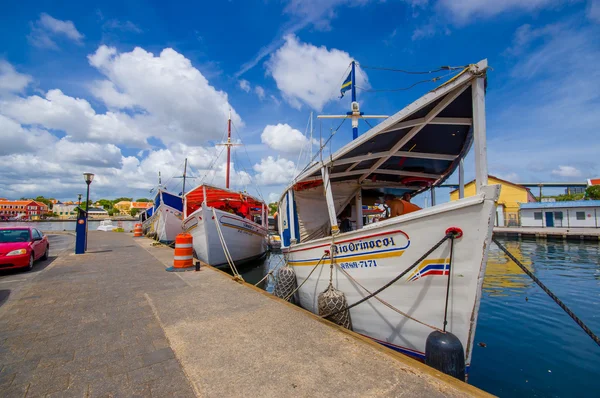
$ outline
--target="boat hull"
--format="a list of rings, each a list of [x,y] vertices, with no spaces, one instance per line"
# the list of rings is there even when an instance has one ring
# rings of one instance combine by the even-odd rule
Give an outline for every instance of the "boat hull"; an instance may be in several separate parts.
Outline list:
[[[182,232],[182,213],[178,210],[166,205],[163,203],[157,208],[152,216],[147,221],[147,228],[145,234],[163,243],[169,244],[175,241],[176,236]],[[144,232],[144,223],[142,226]]]
[[[219,225],[228,249],[236,266],[260,258],[267,252],[267,229],[251,221],[227,212],[215,210]],[[200,260],[212,266],[219,267],[227,267],[228,263],[218,233],[213,214],[213,208],[205,207],[197,210],[185,219],[183,223],[184,230],[192,235],[195,255]]]
[[[483,278],[499,189],[495,186],[484,187],[484,194],[368,225],[362,229],[338,235],[332,248],[330,237],[298,244],[284,249],[297,276],[298,284],[303,284],[298,293],[300,305],[314,313],[318,313],[318,295],[327,288],[330,282],[331,257],[324,253],[331,249],[336,264],[333,268],[332,284],[344,293],[349,304],[355,303],[369,294],[358,283],[372,293],[387,284],[414,263],[444,237],[448,228],[455,227],[463,230],[463,236],[454,241],[454,249],[450,272],[451,281],[449,293],[447,330],[456,335],[464,347],[467,367],[470,362]],[[441,330],[443,325],[450,253],[449,239],[404,276],[376,296],[417,320]],[[433,329],[396,312],[372,298],[350,310],[353,330],[394,349],[423,360],[426,340]],[[347,272],[355,281],[348,277],[340,268]],[[315,266],[324,255],[322,262]]]

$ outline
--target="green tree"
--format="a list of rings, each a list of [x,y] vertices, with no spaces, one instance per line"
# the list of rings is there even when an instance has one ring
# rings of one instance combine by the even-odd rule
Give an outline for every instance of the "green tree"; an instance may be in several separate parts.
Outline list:
[[[113,201],[108,199],[102,199],[98,200],[98,202],[105,210],[109,210],[113,208]]]
[[[596,185],[594,186],[590,186],[586,188],[585,194],[587,198],[594,200],[600,200],[600,185]]]
[[[127,201],[131,202],[132,200],[132,198],[124,197],[121,197],[117,198],[112,201],[113,203],[114,204],[115,204],[121,201]]]
[[[274,202],[268,205],[269,209],[269,215],[273,216],[278,210],[278,203]]]
[[[134,217],[139,213],[139,209],[134,208],[130,210],[130,214],[133,218]]]
[[[107,211],[108,215],[112,217],[113,215],[114,217],[115,213],[117,213],[117,210],[113,208],[112,209],[108,209]]]
[[[136,199],[136,202],[150,202],[153,200],[146,198],[140,198]]]
[[[48,206],[48,209],[52,209],[52,205],[53,205],[51,201],[43,196],[39,196],[34,199],[34,200],[38,202],[43,203]]]
[[[559,195],[555,197],[556,201],[575,201],[584,199],[584,194],[582,193],[580,194],[565,194]]]

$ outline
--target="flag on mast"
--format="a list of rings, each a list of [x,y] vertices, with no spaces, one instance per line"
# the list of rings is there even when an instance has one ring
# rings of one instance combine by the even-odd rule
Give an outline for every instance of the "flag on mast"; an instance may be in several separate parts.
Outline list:
[[[345,92],[351,89],[352,85],[352,72],[349,73],[349,74],[342,84],[340,90],[341,94],[340,98],[343,98]]]

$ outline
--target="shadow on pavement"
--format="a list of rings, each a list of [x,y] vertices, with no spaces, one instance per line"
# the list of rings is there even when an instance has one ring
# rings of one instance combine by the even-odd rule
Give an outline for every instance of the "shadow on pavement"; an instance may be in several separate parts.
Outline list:
[[[0,290],[0,307],[5,304],[8,299],[10,295],[11,291],[7,289],[4,289]]]
[[[0,269],[0,278],[6,276],[22,274],[34,274],[42,271],[55,261],[59,256],[50,256],[46,261],[39,260],[35,262],[32,270],[28,272],[23,268],[11,269],[3,269],[5,270]]]

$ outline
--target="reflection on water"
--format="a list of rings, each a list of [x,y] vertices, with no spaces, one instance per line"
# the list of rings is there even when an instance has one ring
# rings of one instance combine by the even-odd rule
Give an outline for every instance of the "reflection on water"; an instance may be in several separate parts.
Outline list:
[[[484,283],[469,382],[482,389],[496,395],[510,397],[544,397],[599,396],[597,382],[600,378],[600,348],[554,302],[492,243]],[[587,242],[547,241],[528,241],[500,240],[512,253],[562,300],[596,333],[600,333],[600,244]],[[269,270],[280,266],[283,261],[282,254],[271,254],[265,260],[245,269],[243,275],[246,281],[253,284],[259,281]],[[272,292],[273,288],[273,277],[261,286]]]
[[[66,220],[64,221],[35,221],[31,222],[17,221],[12,221],[0,222],[0,227],[10,227],[14,226],[33,227],[45,232],[48,231],[75,231],[76,224],[76,220]],[[112,222],[115,228],[119,227],[130,233],[133,229],[135,224],[140,222],[136,220],[120,221],[116,220]],[[89,220],[89,230],[96,230],[102,220]]]
[[[597,395],[597,381],[600,377],[600,348],[572,321],[569,316],[492,243],[490,251],[487,271],[485,276],[470,377],[470,383],[498,396],[549,396],[553,397]],[[502,240],[503,244],[594,331],[600,334],[600,243],[533,240],[516,241]],[[478,342],[484,342],[486,347],[478,346]]]

